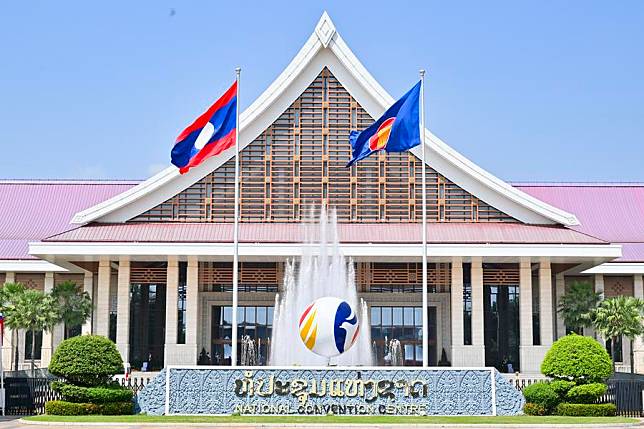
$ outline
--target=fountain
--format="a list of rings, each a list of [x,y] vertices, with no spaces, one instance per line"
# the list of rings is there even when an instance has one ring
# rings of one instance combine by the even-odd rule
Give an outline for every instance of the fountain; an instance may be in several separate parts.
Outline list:
[[[255,341],[248,335],[244,335],[241,339],[241,353],[240,357],[241,361],[241,365],[246,366],[253,366],[258,365],[258,348],[255,347]]]
[[[355,281],[355,274],[353,261],[344,257],[340,251],[335,213],[333,209],[328,216],[323,206],[316,226],[313,222],[304,223],[303,228],[305,238],[299,263],[293,260],[286,261],[283,293],[276,296],[269,366],[318,366],[322,365],[357,366],[372,366],[374,361],[371,343],[367,304],[362,299],[358,299]],[[298,320],[303,310],[316,299],[329,296],[339,298],[347,302],[356,310],[361,328],[355,344],[344,353],[331,359],[317,355],[309,350],[299,338],[298,329]],[[312,212],[309,219],[313,219]]]
[[[335,214],[327,215],[322,207],[319,225],[305,224],[305,237],[300,261],[291,260],[286,263],[283,294],[276,296],[269,361],[269,366],[256,367],[264,363],[261,340],[245,336],[241,340],[241,367],[221,366],[202,367],[170,365],[155,377],[136,398],[139,409],[150,415],[168,414],[183,415],[246,414],[308,415],[334,413],[348,415],[362,414],[427,415],[515,415],[520,413],[525,402],[524,398],[495,368],[445,368],[401,367],[404,362],[404,352],[398,339],[385,339],[385,367],[373,367],[374,361],[366,302],[358,299],[353,262],[341,254],[338,242]]]
[[[388,341],[385,337],[385,355],[384,359],[387,364],[391,366],[404,366],[404,359],[401,344],[398,339],[392,339]]]

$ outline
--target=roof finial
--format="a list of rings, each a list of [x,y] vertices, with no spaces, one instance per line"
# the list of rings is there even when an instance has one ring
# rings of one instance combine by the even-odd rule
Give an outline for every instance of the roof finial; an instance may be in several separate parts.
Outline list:
[[[318,37],[324,48],[328,47],[336,31],[335,27],[330,17],[326,11],[324,11],[317,25],[316,24],[315,32]]]

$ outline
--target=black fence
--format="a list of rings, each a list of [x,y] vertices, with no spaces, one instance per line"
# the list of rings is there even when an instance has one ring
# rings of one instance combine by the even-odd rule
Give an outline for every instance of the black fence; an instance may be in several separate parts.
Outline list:
[[[54,379],[45,377],[29,378],[31,377],[7,377],[4,379],[5,389],[5,393],[6,415],[24,415],[43,414],[45,411],[45,402],[52,400],[58,399],[61,397],[50,388],[50,383]]]
[[[5,377],[6,415],[23,415],[44,414],[45,403],[50,400],[60,399],[59,395],[51,389],[50,384],[55,378],[44,376],[31,377],[20,376]],[[618,373],[608,381],[608,388],[606,394],[597,402],[604,403],[610,402],[616,404],[618,416],[637,417],[644,417],[643,400],[644,376],[638,375]],[[143,377],[131,377],[126,380],[121,378],[119,382],[122,386],[127,387],[133,391],[136,396],[153,377],[145,376]],[[522,379],[509,380],[517,390],[521,391],[527,386],[539,382],[544,382],[544,379]]]
[[[643,394],[644,388],[644,376],[635,374],[628,374],[618,373],[607,382],[608,386],[606,394],[597,402],[604,403],[614,403],[617,407],[617,413],[619,416],[632,417],[644,417],[644,398]]]

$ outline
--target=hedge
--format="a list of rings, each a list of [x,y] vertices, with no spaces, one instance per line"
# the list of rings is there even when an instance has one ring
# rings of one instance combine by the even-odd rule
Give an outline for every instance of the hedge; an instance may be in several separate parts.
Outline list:
[[[545,375],[554,379],[573,381],[577,384],[584,384],[598,382],[603,382],[612,375],[612,362],[605,348],[593,338],[570,334],[556,341],[548,351],[541,365],[541,372]]]
[[[116,402],[103,404],[81,403],[76,403],[56,400],[46,402],[45,407],[45,411],[47,415],[73,416],[84,415],[129,415],[133,414],[134,408],[133,402]]]
[[[524,405],[523,410],[523,411],[526,415],[539,416],[543,416],[547,414],[546,410],[542,405],[528,402]]]
[[[617,410],[615,404],[582,404],[560,403],[556,409],[556,414],[562,416],[583,416],[602,417],[615,416]]]
[[[559,397],[559,398],[563,400],[570,389],[572,389],[575,385],[575,383],[571,381],[561,380],[555,380],[550,382],[550,386]]]
[[[525,398],[527,403],[539,405],[544,408],[545,413],[550,413],[557,405],[560,401],[559,396],[555,392],[549,383],[539,382],[525,387],[522,392]]]
[[[82,335],[65,340],[58,346],[52,357],[48,368],[50,373],[64,378],[69,382],[74,385],[91,387],[110,384],[112,376],[123,371],[123,363],[120,355],[114,343],[106,337],[91,335]]]
[[[87,387],[77,386],[62,382],[52,382],[51,386],[53,390],[60,393],[65,401],[76,403],[91,403],[100,404],[131,401],[134,393],[129,389],[117,385],[113,385],[102,387]]]
[[[606,393],[607,387],[604,383],[591,383],[590,384],[580,385],[574,387],[569,390],[566,395],[566,402],[578,404],[592,404],[603,395]]]

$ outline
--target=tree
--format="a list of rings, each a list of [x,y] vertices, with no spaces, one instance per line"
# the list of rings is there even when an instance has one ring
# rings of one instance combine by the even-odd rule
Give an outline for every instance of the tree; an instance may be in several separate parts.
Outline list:
[[[575,281],[570,286],[569,290],[562,298],[557,310],[561,315],[566,326],[573,331],[579,334],[583,334],[583,328],[591,327],[594,312],[601,298],[601,294],[594,292],[593,287],[590,282],[584,281]]]
[[[52,296],[56,301],[59,307],[61,322],[63,322],[65,327],[65,338],[70,338],[70,331],[72,327],[81,325],[87,321],[91,314],[92,308],[92,301],[88,293],[79,289],[75,282],[70,281],[66,281],[54,286],[52,292]]]
[[[35,367],[35,337],[37,331],[44,331],[49,332],[60,320],[60,313],[56,300],[49,294],[38,290],[28,289],[24,289],[21,293],[17,295],[12,313],[7,315],[7,326],[13,329],[23,329],[31,332],[32,337],[31,348],[31,370],[33,375]]]
[[[0,290],[0,310],[2,311],[5,321],[6,326],[14,330],[12,321],[13,316],[16,312],[16,304],[19,298],[24,292],[26,289],[22,283],[5,283],[3,287]],[[14,369],[18,371],[19,351],[19,336],[16,336],[15,341],[15,365]]]
[[[593,325],[596,331],[605,339],[610,339],[613,345],[612,350],[613,370],[615,367],[616,349],[615,345],[618,337],[626,337],[632,340],[641,335],[644,335],[644,300],[638,298],[622,296],[603,300],[594,312],[593,319]]]

